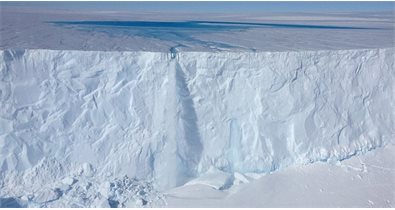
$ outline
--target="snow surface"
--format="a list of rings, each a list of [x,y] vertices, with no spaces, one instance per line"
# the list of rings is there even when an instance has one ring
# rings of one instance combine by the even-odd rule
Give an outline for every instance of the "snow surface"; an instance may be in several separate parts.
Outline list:
[[[74,11],[19,8],[8,7],[0,3],[0,49],[45,49],[68,50],[125,51],[154,51],[166,52],[175,47],[182,51],[284,51],[348,49],[386,48],[395,46],[394,32],[395,28],[395,16],[393,11],[370,13],[356,13],[254,13],[250,14],[240,13],[229,14],[209,13],[185,13],[179,12],[172,14],[164,13],[105,11]]]
[[[194,186],[198,183],[204,183],[217,191],[219,196],[234,185],[289,166],[301,165],[318,161],[334,163],[373,149],[395,143],[394,107],[394,48],[380,49],[341,50],[286,52],[174,52],[170,53],[150,52],[117,52],[49,50],[3,50],[0,54],[0,192],[1,202],[11,205],[53,207],[58,206],[117,206],[163,206],[167,203],[163,191],[180,185]]]
[[[395,146],[391,145],[359,156],[355,156],[344,161],[334,164],[318,163],[302,166],[293,166],[283,170],[273,173],[264,175],[257,179],[251,173],[241,177],[240,174],[227,175],[233,179],[233,184],[231,188],[224,190],[216,190],[211,183],[211,178],[189,183],[184,186],[169,190],[165,194],[168,207],[388,207],[395,207]],[[210,172],[213,177],[215,173]]]

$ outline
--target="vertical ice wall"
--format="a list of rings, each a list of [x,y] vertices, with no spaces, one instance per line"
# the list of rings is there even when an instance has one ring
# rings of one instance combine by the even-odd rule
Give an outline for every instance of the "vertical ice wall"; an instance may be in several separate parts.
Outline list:
[[[108,179],[125,175],[145,179],[153,178],[159,187],[165,188],[179,185],[213,167],[229,172],[267,172],[292,164],[324,160],[341,160],[356,153],[394,142],[395,133],[394,118],[395,113],[394,104],[394,49],[340,51],[231,53],[180,52],[173,56],[167,53],[139,52],[99,52],[32,50],[4,50],[0,56],[0,171],[3,178],[12,174],[20,174],[45,160],[55,160],[64,168],[71,168],[81,164],[90,164],[96,176]],[[26,184],[21,177],[20,185]]]
[[[203,172],[212,164],[226,171],[253,172],[266,172],[295,163],[332,160],[341,160],[362,151],[366,151],[390,142],[394,142],[395,133],[394,118],[395,109],[394,102],[394,77],[395,73],[393,49],[367,50],[261,53],[182,53],[179,61],[189,80],[190,91],[194,98],[200,135],[204,142],[204,149],[200,165]]]

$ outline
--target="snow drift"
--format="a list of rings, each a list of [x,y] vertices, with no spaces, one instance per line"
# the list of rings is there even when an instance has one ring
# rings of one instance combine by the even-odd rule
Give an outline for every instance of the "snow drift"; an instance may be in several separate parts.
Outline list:
[[[229,173],[260,173],[273,171],[286,166],[317,161],[336,161],[394,142],[395,134],[395,103],[394,99],[395,87],[394,48],[383,49],[291,52],[220,52],[216,53],[200,52],[179,52],[175,54],[154,52],[55,51],[51,50],[3,50],[0,55],[0,160],[1,184],[0,197],[28,195],[33,189],[76,174],[86,174],[103,182],[125,176],[152,181],[157,188],[165,189],[183,184],[213,168]]]

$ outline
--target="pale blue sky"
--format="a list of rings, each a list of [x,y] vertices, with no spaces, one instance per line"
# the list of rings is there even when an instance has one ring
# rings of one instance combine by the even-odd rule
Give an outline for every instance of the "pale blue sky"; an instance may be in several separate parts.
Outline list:
[[[0,2],[0,6],[27,7],[53,9],[86,10],[111,10],[134,11],[154,11],[175,12],[179,11],[192,12],[319,12],[323,11],[330,12],[342,12],[353,11],[364,12],[387,11],[395,11],[395,2],[380,2],[376,1],[372,2],[244,2],[172,2],[117,2],[111,1],[113,2]]]

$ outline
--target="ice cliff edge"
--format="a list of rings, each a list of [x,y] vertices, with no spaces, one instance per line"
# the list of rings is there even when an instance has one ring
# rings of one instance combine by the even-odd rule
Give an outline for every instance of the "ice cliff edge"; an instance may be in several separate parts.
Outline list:
[[[130,177],[152,178],[158,187],[167,188],[180,185],[213,167],[226,172],[267,172],[294,164],[321,161],[341,160],[364,151],[395,142],[395,83],[394,48],[383,49],[292,52],[271,52],[243,53],[229,52],[210,53],[198,52],[179,52],[175,54],[150,52],[57,51],[51,50],[2,50],[0,55],[0,174],[2,178],[31,169],[45,159],[54,159],[64,168],[87,163],[94,168],[96,176],[109,177],[118,177],[126,174]]]

